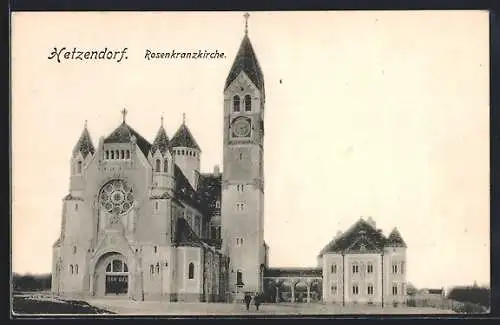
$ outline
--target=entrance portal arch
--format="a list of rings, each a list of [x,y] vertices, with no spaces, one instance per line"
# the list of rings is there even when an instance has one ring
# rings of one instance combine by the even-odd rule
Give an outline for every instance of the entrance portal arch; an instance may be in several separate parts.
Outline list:
[[[110,252],[102,255],[98,260],[95,267],[94,276],[94,289],[95,295],[100,297],[107,296],[127,295],[129,293],[130,281],[129,265],[125,256],[119,253],[114,252]]]

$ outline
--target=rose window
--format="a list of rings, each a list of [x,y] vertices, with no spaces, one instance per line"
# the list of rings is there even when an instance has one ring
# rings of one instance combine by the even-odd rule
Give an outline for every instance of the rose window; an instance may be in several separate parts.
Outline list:
[[[105,185],[101,191],[99,198],[100,203],[101,207],[105,209],[108,213],[119,214],[123,214],[129,211],[133,204],[134,198],[133,192],[131,187],[126,184],[123,180],[113,180]]]

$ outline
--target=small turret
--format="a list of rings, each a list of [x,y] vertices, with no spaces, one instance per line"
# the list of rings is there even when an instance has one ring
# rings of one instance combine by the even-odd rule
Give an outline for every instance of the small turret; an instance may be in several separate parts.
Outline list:
[[[163,115],[161,118],[161,124],[150,150],[148,157],[153,169],[153,182],[152,186],[153,190],[153,195],[162,195],[167,189],[171,189],[173,185],[173,161],[171,153],[169,151],[169,140],[163,125]]]
[[[95,152],[95,148],[93,144],[89,133],[87,127],[87,121],[85,121],[84,128],[80,137],[73,150],[71,160],[71,164],[70,190],[75,196],[79,195],[72,192],[74,191],[79,191],[83,189],[83,175],[87,164],[93,156]]]
[[[172,138],[170,142],[170,146],[173,157],[174,155],[175,162],[179,167],[193,188],[197,190],[197,184],[200,167],[200,158],[201,150],[186,124],[185,118],[185,114],[183,114],[183,120],[181,125]]]

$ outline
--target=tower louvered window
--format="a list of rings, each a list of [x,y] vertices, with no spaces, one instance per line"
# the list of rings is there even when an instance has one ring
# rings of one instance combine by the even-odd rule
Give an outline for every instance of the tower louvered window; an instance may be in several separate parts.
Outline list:
[[[240,112],[240,97],[237,95],[236,94],[233,98],[233,112]]]
[[[244,99],[245,110],[246,112],[250,112],[252,110],[252,106],[251,97],[250,95],[246,95]]]

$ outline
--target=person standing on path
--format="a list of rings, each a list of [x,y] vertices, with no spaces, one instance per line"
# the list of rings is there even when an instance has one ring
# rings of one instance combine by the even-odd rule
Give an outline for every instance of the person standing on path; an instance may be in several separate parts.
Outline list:
[[[257,312],[259,309],[259,307],[262,301],[261,298],[261,294],[259,293],[255,295],[254,299],[254,303],[256,307]]]
[[[252,298],[251,297],[248,293],[245,293],[244,300],[246,306],[247,312],[249,309],[250,303]]]

